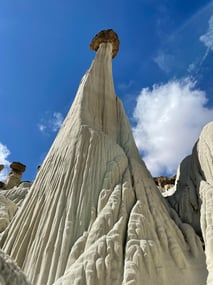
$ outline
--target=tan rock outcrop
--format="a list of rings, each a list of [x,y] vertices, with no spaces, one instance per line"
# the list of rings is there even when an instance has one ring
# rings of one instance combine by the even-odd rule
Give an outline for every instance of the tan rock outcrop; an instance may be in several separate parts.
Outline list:
[[[4,165],[2,164],[0,164],[0,171],[4,169]]]
[[[160,176],[158,177],[154,177],[155,184],[159,187],[158,188],[163,195],[163,196],[167,196],[168,192],[168,190],[172,188],[173,186],[174,188],[176,176],[170,177],[164,176]]]
[[[201,242],[191,226],[181,222],[175,211],[169,207],[160,193],[144,163],[141,159],[135,144],[129,123],[121,102],[115,93],[112,76],[112,54],[113,44],[109,41],[100,43],[95,59],[90,68],[83,78],[72,106],[56,138],[39,171],[27,197],[14,219],[1,238],[0,244],[4,250],[11,255],[29,278],[33,285],[98,285],[137,285],[141,284],[150,285],[180,285],[201,285],[205,284],[207,273],[204,254]]]
[[[154,177],[154,182],[155,180],[156,185],[162,187],[163,189],[165,185],[174,185],[175,183],[176,176],[172,177],[162,176],[158,176],[160,177]]]

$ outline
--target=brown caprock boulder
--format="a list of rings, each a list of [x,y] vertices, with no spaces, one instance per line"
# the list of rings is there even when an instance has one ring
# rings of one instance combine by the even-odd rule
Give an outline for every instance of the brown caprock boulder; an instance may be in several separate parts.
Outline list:
[[[25,201],[6,232],[1,239],[1,245],[5,251],[11,255],[23,270],[33,285],[131,285],[180,285],[205,285],[207,273],[204,254],[201,242],[190,225],[182,223],[176,214],[165,202],[140,156],[136,147],[128,120],[120,100],[115,93],[112,75],[112,58],[113,42],[105,40],[99,43],[95,59],[90,68],[81,81],[76,97],[68,114],[55,140],[40,169]]]

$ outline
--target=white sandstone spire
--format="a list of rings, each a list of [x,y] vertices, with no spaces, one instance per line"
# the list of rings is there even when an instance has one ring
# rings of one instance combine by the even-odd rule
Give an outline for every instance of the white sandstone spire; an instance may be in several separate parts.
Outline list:
[[[136,147],[128,121],[119,98],[115,94],[112,75],[112,57],[118,49],[113,40],[117,35],[112,31],[99,33],[101,38],[95,46],[97,50],[96,58],[82,80],[71,108],[49,152],[42,165],[25,202],[1,240],[1,244],[4,250],[10,254],[22,268],[33,285],[99,285],[127,285],[138,284],[153,285],[183,284],[203,285],[206,278],[205,259],[200,241],[190,226],[182,223],[161,196],[150,174],[140,157]]]

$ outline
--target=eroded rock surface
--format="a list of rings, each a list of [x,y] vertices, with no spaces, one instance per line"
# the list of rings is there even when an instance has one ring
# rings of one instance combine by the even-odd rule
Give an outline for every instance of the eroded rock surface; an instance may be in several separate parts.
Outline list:
[[[1,194],[0,195],[0,232],[3,232],[5,229],[9,224],[15,214],[17,208],[16,204],[9,199],[5,197]]]
[[[167,285],[201,285],[205,284],[207,273],[204,254],[201,241],[189,224],[182,223],[175,211],[169,207],[160,193],[144,163],[140,157],[134,141],[130,127],[121,102],[115,93],[112,76],[112,42],[100,42],[96,57],[89,70],[83,78],[72,106],[52,146],[39,171],[28,195],[16,216],[2,237],[0,243],[4,250],[11,255],[29,278],[33,285],[94,285],[98,284],[107,285],[137,285],[141,284],[152,285],[156,284]]]
[[[197,177],[197,183],[199,183],[199,190],[201,202],[201,227],[205,245],[206,259],[207,266],[209,273],[207,283],[209,285],[213,285],[213,121],[205,126],[202,132],[197,144],[198,156],[200,171]]]
[[[192,154],[186,157],[181,163],[178,170],[175,188],[175,192],[168,200],[172,207],[176,210],[182,221],[190,224],[204,241],[204,245],[205,249],[207,266],[209,273],[207,284],[212,285],[213,281],[213,227],[213,164],[212,166],[213,158],[213,122],[211,122],[204,127],[198,140],[193,149]]]
[[[175,187],[174,195],[167,197],[170,204],[176,211],[180,217],[182,221],[191,225],[195,230],[200,237],[202,237],[201,229],[200,224],[200,213],[201,201],[199,196],[200,178],[199,179],[200,173],[200,168],[197,155],[197,146],[195,146],[193,150],[193,154],[186,157],[181,163],[178,169],[177,173],[177,177]]]
[[[0,190],[0,195],[2,195],[12,201],[16,204],[16,206],[20,207],[29,191],[32,184],[33,183],[29,182],[25,181],[27,182],[22,182],[18,185],[20,186],[16,186],[11,189],[7,190]]]
[[[21,270],[14,262],[11,258],[2,251],[0,249],[0,285],[29,285],[31,284]]]
[[[16,213],[16,212],[19,206],[20,207],[29,191],[30,187],[32,183],[28,182],[22,182],[17,188],[16,186],[11,189],[7,190],[0,190],[0,232],[3,232],[9,224]]]

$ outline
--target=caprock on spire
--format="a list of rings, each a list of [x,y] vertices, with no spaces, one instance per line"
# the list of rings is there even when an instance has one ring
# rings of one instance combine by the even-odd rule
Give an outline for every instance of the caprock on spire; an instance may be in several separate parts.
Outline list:
[[[115,32],[111,29],[106,29],[108,30],[103,30],[98,33],[92,40],[90,44],[90,49],[93,50],[97,51],[101,43],[105,43],[109,42],[112,43],[112,58],[113,58],[117,55],[119,48],[120,42],[117,33]]]

